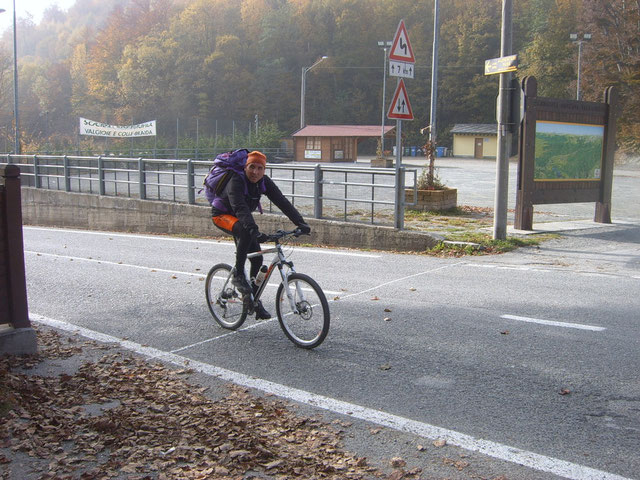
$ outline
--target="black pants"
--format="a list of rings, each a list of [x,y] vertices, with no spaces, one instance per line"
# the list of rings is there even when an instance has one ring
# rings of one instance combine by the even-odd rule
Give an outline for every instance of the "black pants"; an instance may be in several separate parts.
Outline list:
[[[252,253],[260,250],[260,245],[256,240],[239,221],[235,221],[231,230],[220,226],[215,223],[218,228],[228,234],[232,235],[236,244],[236,260],[235,267],[238,272],[244,273],[245,265],[248,253]],[[250,279],[255,279],[263,261],[262,255],[251,258],[250,275]]]

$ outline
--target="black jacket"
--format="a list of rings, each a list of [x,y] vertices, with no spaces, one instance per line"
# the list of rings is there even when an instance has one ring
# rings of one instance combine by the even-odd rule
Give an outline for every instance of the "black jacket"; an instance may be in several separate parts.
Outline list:
[[[248,181],[244,175],[233,174],[221,193],[220,196],[233,215],[236,216],[244,227],[249,230],[257,230],[258,228],[252,214],[258,207],[261,195],[260,183],[264,182],[266,197],[288,217],[296,226],[305,223],[302,216],[270,178],[265,175],[261,181],[255,184]],[[224,212],[212,206],[212,216],[222,215],[229,212]],[[245,187],[249,193],[245,195]]]

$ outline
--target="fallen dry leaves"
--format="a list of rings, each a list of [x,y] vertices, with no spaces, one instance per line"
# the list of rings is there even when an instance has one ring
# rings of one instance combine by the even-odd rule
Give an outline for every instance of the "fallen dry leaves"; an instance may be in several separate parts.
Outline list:
[[[36,366],[43,358],[68,358],[87,347],[109,350],[94,342],[82,342],[72,337],[63,343],[55,331],[38,331],[40,353],[34,357],[0,357],[0,478],[10,478],[12,453],[19,452],[47,461],[34,462],[29,468],[42,468],[34,472],[40,479],[100,479],[115,478],[146,479],[231,479],[254,478],[252,471],[260,478],[300,478],[347,479],[385,478],[384,474],[367,463],[366,458],[359,458],[341,448],[340,430],[317,419],[298,416],[282,401],[252,395],[245,388],[230,386],[228,395],[215,401],[203,395],[206,389],[190,384],[182,378],[189,370],[173,371],[159,363],[151,363],[123,353],[103,352],[97,361],[85,362],[71,374],[40,376],[23,370]],[[416,478],[420,470],[394,470],[388,478]],[[394,458],[396,468],[404,465]]]

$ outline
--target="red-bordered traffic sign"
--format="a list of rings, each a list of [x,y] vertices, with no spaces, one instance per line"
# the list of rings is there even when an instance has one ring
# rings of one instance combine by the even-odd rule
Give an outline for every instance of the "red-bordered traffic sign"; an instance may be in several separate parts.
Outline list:
[[[390,51],[389,58],[391,60],[406,62],[411,63],[415,63],[415,59],[409,40],[407,31],[403,20],[401,20],[398,26],[392,46]]]
[[[413,120],[414,116],[412,110],[408,97],[404,82],[401,78],[399,82],[387,115],[388,119],[407,120]]]

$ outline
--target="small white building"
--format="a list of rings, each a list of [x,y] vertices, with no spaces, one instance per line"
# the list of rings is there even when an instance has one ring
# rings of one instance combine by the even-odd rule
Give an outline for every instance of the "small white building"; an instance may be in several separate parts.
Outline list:
[[[453,138],[453,157],[486,158],[491,158],[495,159],[497,156],[497,124],[455,124],[451,131]]]

